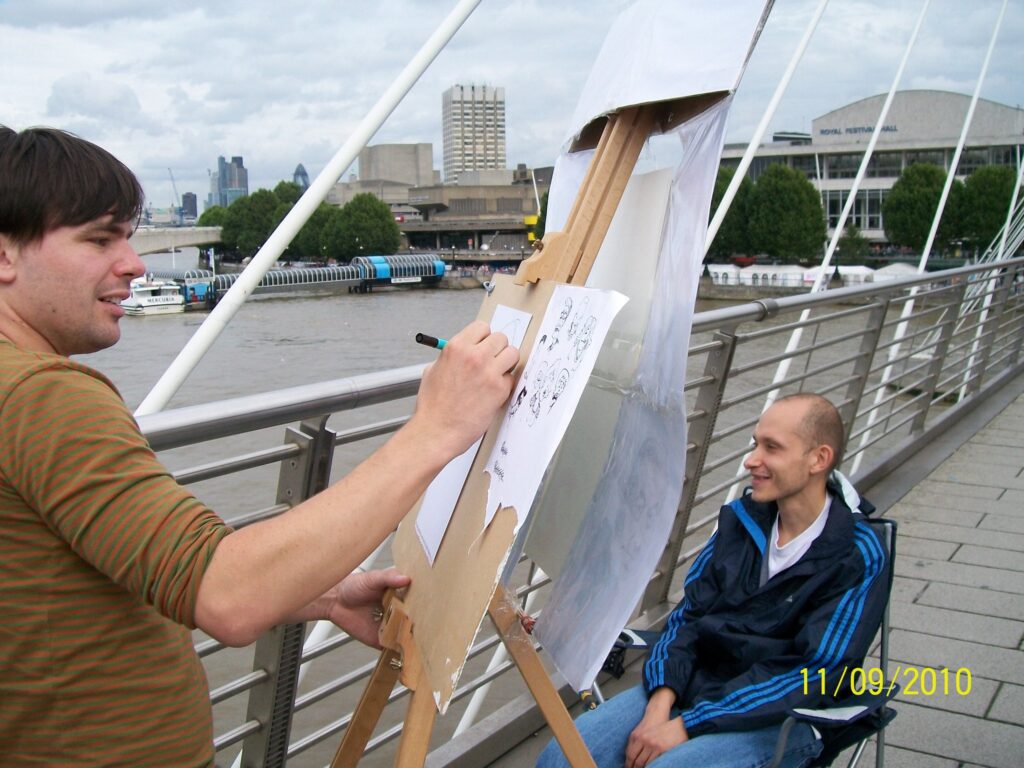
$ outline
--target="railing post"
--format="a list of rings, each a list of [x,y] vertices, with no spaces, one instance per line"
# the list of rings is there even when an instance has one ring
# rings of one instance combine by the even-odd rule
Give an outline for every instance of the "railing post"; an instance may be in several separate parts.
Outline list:
[[[996,331],[1003,316],[1013,281],[1013,275],[1001,270],[990,279],[994,282],[1002,280],[1002,284],[992,288],[993,300],[982,309],[983,316],[977,334],[979,348],[976,356],[972,356],[974,363],[965,373],[968,380],[961,399],[969,398],[981,389],[982,382],[991,356],[991,352]]]
[[[916,434],[923,431],[929,410],[936,393],[937,384],[945,361],[949,343],[957,324],[959,313],[948,312],[946,320],[939,323],[938,330],[938,338],[931,352],[931,359],[920,388],[923,396],[919,407],[911,425],[911,434]],[[964,300],[967,286],[967,282],[961,282],[959,286],[953,293],[956,307],[961,306]]]
[[[265,670],[269,677],[250,692],[246,720],[256,720],[262,725],[258,731],[244,740],[241,758],[242,768],[284,768],[286,760],[305,630],[305,624],[280,625],[262,636],[256,643],[253,665],[254,670]],[[333,455],[335,433],[325,427],[327,416],[301,422],[299,429],[291,428],[286,429],[285,441],[302,447],[300,455],[281,463],[276,503],[296,505],[328,486]]]
[[[845,402],[838,408],[843,424],[847,441],[852,431],[867,382],[890,303],[888,299],[880,299],[874,305],[867,318],[867,329],[862,339],[856,362],[853,367],[854,378],[848,386],[845,395]]]
[[[683,490],[676,519],[657,568],[658,575],[649,584],[641,601],[641,612],[645,611],[667,600],[679,555],[683,544],[693,502],[699,485],[699,481],[715,426],[737,343],[734,327],[724,331],[715,332],[713,339],[720,345],[710,352],[705,363],[703,378],[709,379],[698,388],[694,411],[695,416],[687,430],[688,438],[686,465]]]
[[[1008,367],[1015,366],[1019,360],[1024,338],[1024,307],[1021,303],[1021,299],[1015,298],[1017,306],[1014,310],[1017,316],[1017,324],[1018,330],[1014,337],[1008,361]],[[1010,305],[1011,295],[1018,298],[1024,290],[1024,266],[1017,266],[1008,277],[1008,281],[1011,287],[1006,299],[1006,305]],[[1007,314],[1007,309],[1005,305],[1003,314]],[[1016,282],[1020,276],[1023,282]]]

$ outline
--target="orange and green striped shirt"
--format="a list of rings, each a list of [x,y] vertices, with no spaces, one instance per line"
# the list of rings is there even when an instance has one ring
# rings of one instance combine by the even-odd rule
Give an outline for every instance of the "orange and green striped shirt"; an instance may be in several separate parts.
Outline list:
[[[206,679],[190,638],[199,583],[217,545],[230,529],[170,476],[152,452],[113,385],[99,373],[61,356],[27,352],[0,340],[0,765],[207,766],[213,763],[211,710]]]

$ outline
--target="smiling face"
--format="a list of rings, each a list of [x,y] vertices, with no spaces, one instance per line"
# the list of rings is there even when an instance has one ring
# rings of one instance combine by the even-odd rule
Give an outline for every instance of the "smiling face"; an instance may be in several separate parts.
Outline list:
[[[825,480],[834,456],[833,450],[828,445],[815,445],[805,427],[805,421],[810,405],[802,399],[778,401],[764,412],[754,430],[754,448],[743,463],[751,474],[753,500],[760,502],[776,501],[782,509],[794,503],[820,508],[825,488]]]
[[[58,227],[47,232],[37,241],[20,244],[0,233],[0,333],[24,349],[68,355],[93,352],[114,345],[120,337],[119,319],[125,314],[119,303],[130,295],[130,280],[145,273],[145,266],[128,241],[132,229],[129,223],[116,221],[108,214],[82,225]]]

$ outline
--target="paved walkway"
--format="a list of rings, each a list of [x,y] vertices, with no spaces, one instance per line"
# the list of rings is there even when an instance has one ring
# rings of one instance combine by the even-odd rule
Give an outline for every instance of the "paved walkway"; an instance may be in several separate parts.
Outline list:
[[[893,766],[990,766],[994,768],[1018,768],[1024,764],[1024,396],[1018,396],[1003,412],[987,424],[891,508],[888,514],[899,521],[896,578],[891,606],[890,673],[899,668],[905,691],[897,698],[898,717],[887,731],[886,765]],[[916,696],[909,689],[916,671],[926,669],[949,670],[970,669],[972,678],[971,692],[962,696],[954,690],[925,695],[918,680]]]
[[[989,768],[1021,768],[1024,764],[1024,397],[1023,393],[920,480],[889,509],[888,515],[899,521],[896,579],[891,603],[890,674],[899,673],[904,690],[893,704],[899,714],[886,733],[885,764],[891,768],[948,768],[982,766]],[[514,767],[530,766],[549,736],[546,729],[492,765]],[[606,695],[639,682],[639,664],[633,664],[622,679],[605,685]],[[970,693],[956,692],[956,671],[970,669]],[[874,765],[874,744],[863,755],[861,765]],[[961,690],[966,686],[966,672],[960,672]],[[949,693],[942,691],[948,669]],[[929,695],[933,674],[937,691]],[[842,756],[834,765],[846,765]]]

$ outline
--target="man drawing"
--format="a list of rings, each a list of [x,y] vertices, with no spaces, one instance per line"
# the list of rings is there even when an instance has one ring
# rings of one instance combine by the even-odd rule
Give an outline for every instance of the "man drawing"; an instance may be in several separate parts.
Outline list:
[[[408,579],[394,571],[349,574],[393,529],[439,470],[480,436],[510,392],[518,352],[480,322],[457,334],[425,373],[412,418],[381,449],[334,486],[276,518],[234,531],[171,477],[154,456],[114,387],[99,373],[69,358],[116,344],[130,281],[145,269],[128,241],[144,200],[136,177],[107,151],[62,131],[35,128],[18,133],[0,126],[0,494],[0,751],[3,765],[206,766],[213,764],[211,713],[205,676],[192,647],[189,629],[196,626],[228,645],[245,645],[282,622],[329,619],[366,643],[376,644],[375,614],[385,588],[407,585]]]
[[[686,575],[684,601],[671,613],[643,668],[643,684],[616,696],[578,719],[578,726],[599,768],[644,768],[762,766],[770,762],[787,708],[826,704],[821,685],[806,687],[805,669],[812,679],[823,669],[834,690],[844,671],[861,665],[880,622],[887,595],[884,549],[857,506],[871,510],[846,484],[833,481],[844,443],[842,422],[833,404],[815,394],[798,394],[778,400],[764,412],[754,431],[754,447],[745,462],[753,487],[741,498],[721,508],[718,526]],[[822,751],[822,743],[810,725],[799,723],[790,734],[783,766],[794,768],[807,764]],[[539,768],[567,765],[558,746],[552,741],[537,762]]]

